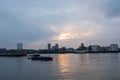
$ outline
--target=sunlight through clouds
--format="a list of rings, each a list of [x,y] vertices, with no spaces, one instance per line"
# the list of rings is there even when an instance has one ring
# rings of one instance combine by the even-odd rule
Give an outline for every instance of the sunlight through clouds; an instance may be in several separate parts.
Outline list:
[[[30,47],[36,48],[40,46],[38,45],[44,45],[49,42],[58,43],[60,42],[61,45],[66,46],[67,41],[69,41],[69,45],[71,43],[70,47],[74,45],[76,46],[81,42],[91,43],[91,41],[96,42],[100,42],[100,40],[103,40],[103,44],[108,42],[109,40],[114,41],[120,43],[119,33],[120,27],[119,28],[120,22],[120,8],[119,4],[120,0],[46,0],[35,0],[37,1],[31,0],[0,0],[0,36],[1,43],[0,41],[1,46],[0,47],[14,48],[16,46],[12,46],[12,45],[22,41],[24,43],[29,44],[25,46],[27,47],[32,46]],[[44,46],[40,47],[43,48],[43,47]]]
[[[87,23],[84,22],[80,24],[78,24],[70,23],[65,25],[59,26],[52,26],[52,30],[57,33],[55,34],[57,35],[55,35],[51,38],[54,40],[65,40],[69,39],[84,38],[89,37],[96,34],[99,29],[100,31],[101,26],[97,25],[96,25],[93,23],[85,22]]]

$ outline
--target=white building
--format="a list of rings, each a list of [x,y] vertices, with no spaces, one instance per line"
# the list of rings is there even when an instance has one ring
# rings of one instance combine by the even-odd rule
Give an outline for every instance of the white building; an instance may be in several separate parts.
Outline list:
[[[98,45],[91,45],[91,51],[100,51],[100,46]]]
[[[111,44],[110,47],[110,51],[118,51],[119,50],[118,45],[119,44]]]
[[[17,43],[17,50],[22,50],[23,48],[23,43]]]

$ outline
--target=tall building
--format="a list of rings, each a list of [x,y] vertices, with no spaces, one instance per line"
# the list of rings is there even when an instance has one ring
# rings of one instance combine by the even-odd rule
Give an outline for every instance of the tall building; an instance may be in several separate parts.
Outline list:
[[[56,45],[52,46],[52,50],[58,50],[59,49],[59,45],[58,44],[54,44]]]
[[[118,51],[119,50],[118,45],[119,44],[111,44],[110,47],[110,51]]]
[[[48,43],[47,48],[48,46],[48,50],[51,50],[51,43]]]
[[[22,50],[23,48],[23,43],[17,43],[17,50]]]
[[[56,50],[56,46],[52,46],[52,50],[55,51]]]
[[[80,43],[82,44],[76,49],[79,50],[86,50],[87,49],[84,45],[84,43]]]
[[[84,47],[84,42],[83,44],[82,42],[80,47]]]
[[[57,44],[55,44],[55,48],[58,49],[59,49],[59,45]]]

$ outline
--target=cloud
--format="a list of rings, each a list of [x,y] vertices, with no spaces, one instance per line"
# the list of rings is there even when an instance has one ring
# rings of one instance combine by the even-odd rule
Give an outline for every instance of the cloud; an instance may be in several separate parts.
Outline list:
[[[27,44],[26,47],[30,47],[36,48],[42,45],[42,46],[48,42],[57,43],[57,42],[62,44],[60,45],[69,45],[66,43],[67,41],[75,46],[77,44],[81,42],[87,42],[95,40],[94,41],[94,42],[100,40],[108,39],[119,40],[118,36],[119,32],[119,22],[120,20],[118,16],[119,16],[120,11],[119,0],[56,0],[46,0],[48,1],[42,0],[34,0],[36,1],[30,0],[0,0],[0,36],[1,43],[0,41],[1,46],[11,47],[11,45],[15,44],[18,42],[22,42],[25,44]],[[113,17],[118,17],[117,19],[113,19]]]
[[[75,23],[69,22],[71,23],[67,23],[64,25],[56,26],[52,26],[52,30],[57,33],[55,34],[57,35],[54,35],[52,39],[55,40],[64,40],[69,39],[84,38],[89,37],[96,34],[99,29],[100,31],[101,26],[95,23],[85,21],[84,23],[84,21],[79,23]]]
[[[111,17],[115,17],[120,16],[120,4],[119,6],[120,0],[106,0],[105,5],[105,10],[107,14],[107,16]]]
[[[24,42],[24,43],[33,41],[37,39],[41,40],[42,39],[48,38],[48,37],[52,36],[53,32],[51,32],[50,30],[46,30],[43,28],[47,26],[46,25],[42,26],[44,25],[41,25],[41,23],[34,25],[35,24],[32,20],[32,23],[30,19],[29,22],[27,18],[21,19],[21,16],[15,15],[16,14],[5,9],[1,9],[0,7],[0,36],[1,36],[0,38],[1,42],[0,42],[3,47],[5,46],[7,47],[11,47],[11,45],[16,44],[18,42]]]

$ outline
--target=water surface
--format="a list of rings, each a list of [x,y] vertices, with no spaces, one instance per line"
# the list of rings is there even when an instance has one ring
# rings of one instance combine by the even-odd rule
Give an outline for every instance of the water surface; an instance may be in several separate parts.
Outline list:
[[[102,53],[100,54],[52,54],[51,56],[54,58],[53,61],[46,62],[42,61],[32,61],[27,59],[27,57],[0,57],[0,80],[120,80],[120,54],[118,53],[105,53],[107,54]]]

